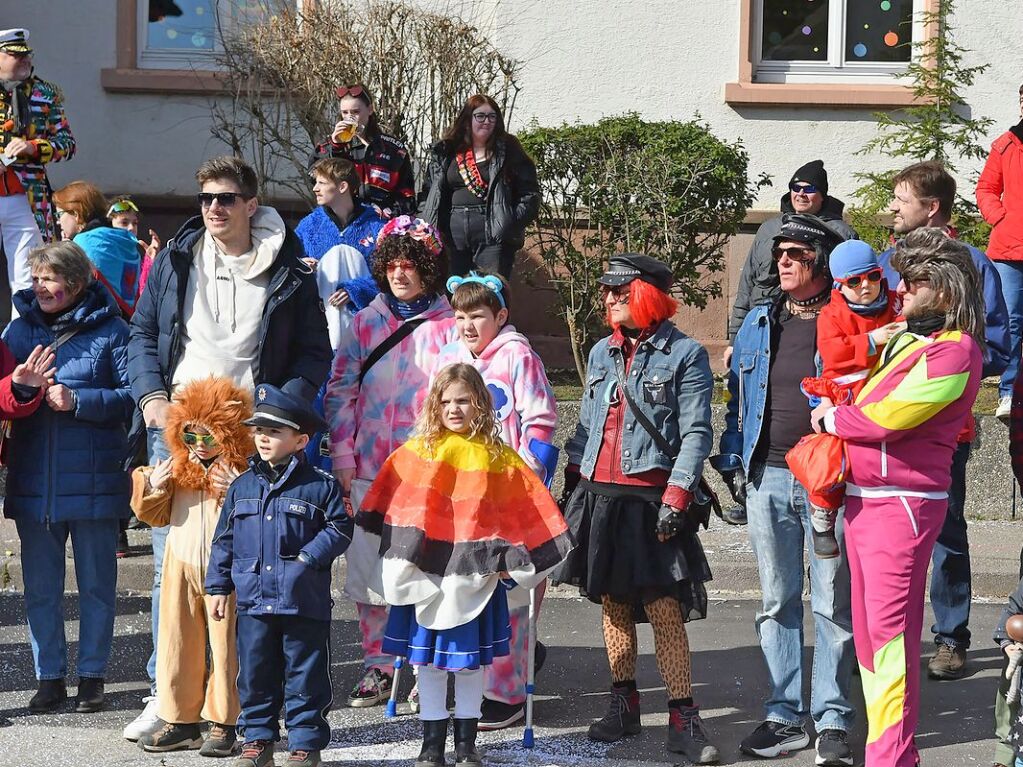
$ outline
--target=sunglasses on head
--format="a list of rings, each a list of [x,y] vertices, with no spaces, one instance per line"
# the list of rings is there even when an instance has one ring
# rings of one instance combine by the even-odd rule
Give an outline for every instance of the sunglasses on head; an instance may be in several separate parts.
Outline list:
[[[789,188],[791,192],[798,194],[813,194],[818,192],[818,187],[811,184],[791,184]]]
[[[786,257],[793,261],[806,264],[815,261],[817,256],[816,251],[811,248],[800,247],[778,248],[777,247],[772,250],[772,257],[775,261],[779,261],[782,257]]]
[[[120,214],[132,212],[139,213],[139,209],[133,201],[127,200],[121,200],[112,204],[108,210],[107,215],[108,218],[116,214]]]
[[[865,281],[872,283],[879,283],[883,277],[883,269],[877,268],[864,273],[854,275],[844,278],[835,278],[835,281],[841,284],[854,289],[859,287]]]
[[[201,192],[197,194],[198,203],[204,208],[210,207],[215,200],[221,207],[230,207],[234,205],[239,198],[245,199],[245,196],[240,193],[232,192],[211,193],[205,192]]]
[[[351,86],[339,86],[336,91],[338,99],[342,99],[348,96],[355,97],[362,97],[365,93],[364,88],[360,85],[355,85]]]
[[[213,448],[217,443],[216,438],[210,434],[201,435],[184,429],[182,433],[183,442],[189,446],[194,446],[201,444],[207,448]]]
[[[496,112],[475,112],[472,116],[477,124],[496,123],[498,119],[498,116]]]

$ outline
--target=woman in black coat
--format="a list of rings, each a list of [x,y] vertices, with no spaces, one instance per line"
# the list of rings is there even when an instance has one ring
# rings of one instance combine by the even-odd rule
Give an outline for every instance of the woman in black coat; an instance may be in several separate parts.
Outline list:
[[[433,147],[424,188],[420,217],[436,225],[443,233],[450,249],[450,266],[452,274],[463,275],[474,269],[499,273],[509,279],[516,252],[524,245],[526,227],[536,218],[539,207],[539,192],[535,165],[514,136],[506,132],[500,108],[490,96],[476,95],[470,98],[442,139]]]

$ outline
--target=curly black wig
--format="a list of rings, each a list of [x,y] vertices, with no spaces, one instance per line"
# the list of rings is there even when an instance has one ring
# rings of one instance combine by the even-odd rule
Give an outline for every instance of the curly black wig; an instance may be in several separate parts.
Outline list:
[[[447,275],[447,259],[445,251],[435,256],[423,243],[408,236],[392,235],[382,239],[372,255],[371,274],[383,293],[390,295],[391,291],[387,276],[388,265],[396,261],[409,260],[414,266],[422,281],[425,293],[434,294],[442,292]]]

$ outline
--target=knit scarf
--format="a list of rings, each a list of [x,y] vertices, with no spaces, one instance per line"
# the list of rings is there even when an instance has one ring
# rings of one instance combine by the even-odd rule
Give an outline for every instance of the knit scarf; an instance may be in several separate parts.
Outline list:
[[[880,314],[886,310],[888,306],[888,291],[883,284],[882,288],[877,298],[869,304],[864,305],[853,303],[845,299],[850,310],[855,313],[862,316],[874,316]]]
[[[907,331],[916,335],[925,337],[943,329],[945,325],[946,317],[944,313],[929,313],[922,315],[914,316],[906,318],[907,324]]]
[[[431,294],[424,294],[424,295],[410,302],[401,301],[392,295],[387,296],[389,307],[396,317],[403,320],[407,320],[420,314],[427,310],[434,300],[435,296]]]

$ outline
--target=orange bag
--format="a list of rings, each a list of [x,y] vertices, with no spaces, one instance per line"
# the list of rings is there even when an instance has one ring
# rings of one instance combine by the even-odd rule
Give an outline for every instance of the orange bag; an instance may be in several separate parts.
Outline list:
[[[804,436],[786,455],[786,462],[794,476],[807,490],[810,502],[816,506],[836,510],[841,507],[844,499],[845,478],[848,470],[848,457],[844,440],[832,434],[814,433]],[[801,383],[801,389],[807,396],[828,397],[838,405],[849,398],[849,393],[840,389],[832,380],[817,377],[813,378],[807,377]]]

